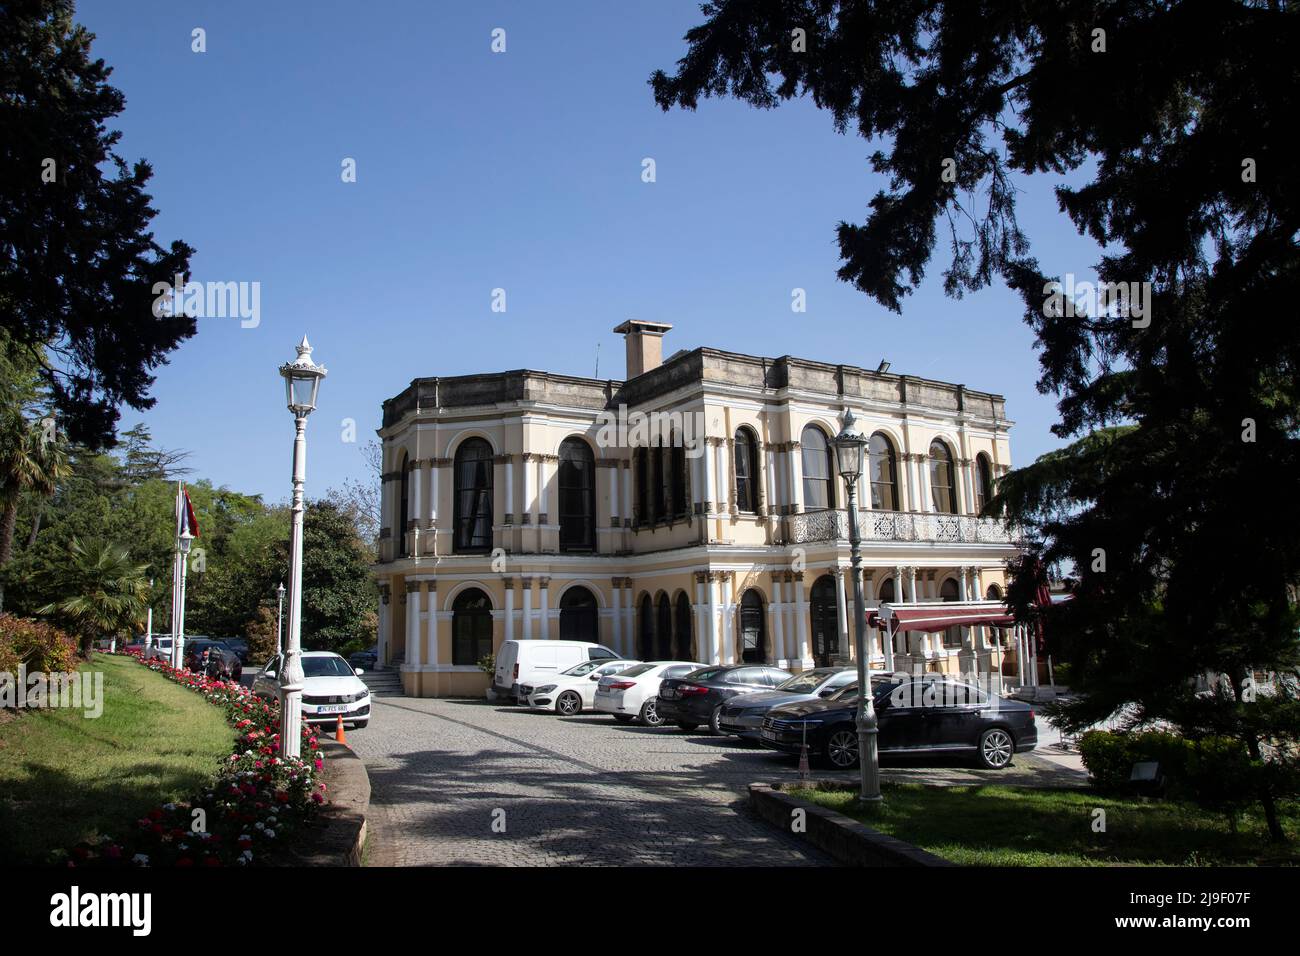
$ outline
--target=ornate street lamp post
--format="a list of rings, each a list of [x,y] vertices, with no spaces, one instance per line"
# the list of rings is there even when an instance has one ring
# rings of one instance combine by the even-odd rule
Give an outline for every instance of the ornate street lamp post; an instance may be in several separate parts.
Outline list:
[[[868,440],[857,428],[852,411],[846,408],[839,433],[833,440],[839,472],[846,485],[854,603],[854,636],[859,694],[856,721],[859,749],[860,783],[859,801],[864,804],[881,802],[877,748],[878,725],[869,677],[870,670],[865,641],[865,616],[861,575],[861,540],[859,530],[856,499],[856,484],[863,471],[865,450]]]
[[[276,654],[278,658],[283,652],[282,632],[283,612],[283,608],[285,589],[283,582],[278,585],[276,591],[278,598],[279,607],[277,619],[277,643]]]
[[[311,358],[312,349],[305,335],[297,348],[297,358],[278,369],[285,380],[287,405],[294,417],[296,429],[293,457],[291,524],[289,626],[279,673],[281,708],[280,755],[283,759],[299,757],[301,737],[301,695],[304,676],[301,662],[302,552],[306,441],[305,432],[307,416],[315,409],[320,383],[327,373],[324,367],[316,365]]]

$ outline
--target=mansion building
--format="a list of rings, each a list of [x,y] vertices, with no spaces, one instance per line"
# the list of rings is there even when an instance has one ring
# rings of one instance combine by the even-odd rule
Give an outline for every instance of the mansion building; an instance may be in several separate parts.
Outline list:
[[[865,604],[998,599],[1005,585],[1005,561],[1017,552],[1015,534],[1002,522],[977,516],[1011,461],[1003,397],[906,375],[789,357],[766,358],[701,347],[661,360],[666,324],[630,320],[615,328],[626,340],[627,378],[618,382],[524,370],[416,380],[382,407],[382,525],[378,563],[380,664],[399,667],[404,691],[413,696],[481,696],[489,680],[478,664],[509,639],[572,639],[599,642],[628,657],[724,663],[763,662],[794,670],[852,661],[852,583],[844,489],[831,443],[848,408],[871,441],[858,493]],[[869,631],[871,666],[942,672],[1001,671],[1005,663],[1001,635],[993,628],[953,627],[931,634],[904,631],[885,648],[881,630]],[[635,421],[648,419],[661,425],[638,434]]]

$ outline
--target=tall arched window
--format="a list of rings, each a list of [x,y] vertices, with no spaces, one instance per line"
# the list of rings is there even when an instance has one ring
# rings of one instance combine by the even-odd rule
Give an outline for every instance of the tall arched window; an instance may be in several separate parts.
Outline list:
[[[940,600],[947,602],[954,602],[960,600],[960,590],[957,581],[952,578],[947,578],[940,587]],[[943,635],[943,645],[950,648],[962,646],[962,634],[963,628],[959,626],[946,628]]]
[[[655,643],[656,653],[656,659],[665,660],[672,659],[672,622],[673,618],[671,602],[667,594],[660,593],[657,606]]]
[[[766,661],[768,652],[766,625],[762,596],[756,589],[751,588],[742,595],[740,610],[741,657],[745,663],[761,663]]]
[[[559,545],[562,552],[590,552],[596,548],[596,528],[595,465],[593,453],[586,442],[577,438],[568,438],[561,443],[559,453],[558,487],[559,493]]]
[[[458,665],[474,665],[493,652],[491,604],[486,594],[479,588],[468,588],[457,595],[453,603],[452,635],[453,639],[452,663]]]
[[[882,604],[888,603],[892,604],[897,602],[895,579],[891,577],[884,580],[878,590],[878,601]]]
[[[648,452],[652,459],[652,487],[654,522],[660,522],[668,517],[667,501],[667,487],[665,483],[665,458],[666,450],[663,446],[657,445],[650,448]]]
[[[804,427],[801,437],[801,451],[803,478],[803,506],[805,511],[822,510],[834,507],[834,497],[832,477],[834,473],[831,448],[824,432],[815,426]]]
[[[410,483],[411,473],[408,456],[404,451],[399,464],[400,481],[398,525],[395,531],[398,543],[398,552],[400,556],[407,556],[409,552],[408,535],[408,529],[410,518]]]
[[[944,442],[936,440],[931,443],[929,451],[930,481],[934,510],[940,513],[958,514],[955,492],[952,453]]]
[[[876,432],[869,438],[868,465],[870,478],[871,506],[874,510],[899,511],[899,504],[897,494],[897,461],[893,443],[884,433]]]
[[[574,586],[566,590],[560,600],[560,639],[582,641],[599,643],[598,608],[596,599],[586,587]]]
[[[810,609],[814,659],[817,666],[831,666],[839,653],[839,634],[835,579],[830,575],[822,575],[813,585],[810,595]]]
[[[646,593],[639,604],[638,625],[638,645],[640,658],[645,661],[651,661],[655,659],[654,630],[654,605],[651,596]]]
[[[976,514],[981,513],[993,494],[992,467],[989,456],[983,452],[976,456],[975,497],[975,508]]]
[[[649,476],[647,458],[647,449],[643,447],[636,447],[633,452],[633,465],[635,474],[636,504],[635,524],[640,525],[647,524],[651,522]]]
[[[493,456],[491,446],[482,438],[471,438],[461,443],[454,458],[454,527],[453,550],[459,553],[490,551],[492,543],[493,503]]]
[[[677,596],[674,611],[675,616],[674,635],[675,655],[677,659],[688,661],[695,659],[692,635],[692,617],[690,601],[684,591]]]
[[[752,431],[747,428],[739,428],[734,435],[734,462],[736,481],[735,493],[737,511],[751,513],[757,512],[758,500],[757,482],[759,473],[757,445],[757,441]]]

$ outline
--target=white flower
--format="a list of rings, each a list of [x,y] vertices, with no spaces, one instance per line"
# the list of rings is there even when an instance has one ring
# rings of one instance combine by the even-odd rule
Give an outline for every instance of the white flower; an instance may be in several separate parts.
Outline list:
[[[136,865],[145,866],[149,865],[149,858],[146,854],[138,853],[132,858],[131,862]]]
[[[269,828],[264,831],[265,836],[272,839],[275,837],[275,831]]]

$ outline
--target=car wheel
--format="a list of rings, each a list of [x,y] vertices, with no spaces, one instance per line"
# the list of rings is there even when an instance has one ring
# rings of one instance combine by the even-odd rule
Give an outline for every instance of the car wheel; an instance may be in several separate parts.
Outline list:
[[[560,695],[556,702],[556,709],[559,714],[563,716],[571,716],[580,713],[582,709],[582,699],[576,692],[570,691],[566,691]]]
[[[365,729],[368,725],[368,719],[366,720],[356,721],[351,724],[352,729]]]
[[[712,711],[709,721],[709,727],[712,734],[717,735],[722,735],[723,733],[720,723],[722,709],[721,704]]]
[[[633,717],[629,715],[619,714],[613,715],[615,720],[620,723],[628,723],[632,721]]]
[[[640,722],[646,726],[657,727],[662,725],[665,721],[657,712],[657,698],[652,698],[643,704],[639,716]]]
[[[680,729],[686,732],[693,732],[698,728],[698,724],[690,722],[678,722],[677,725]]]
[[[848,770],[856,767],[858,763],[858,740],[856,732],[853,728],[845,726],[831,730],[827,736],[824,751],[828,763],[836,769]]]
[[[978,750],[978,754],[981,765],[989,769],[1001,770],[1010,764],[1014,751],[1014,741],[1009,732],[1000,728],[994,728],[984,732],[980,738]]]

